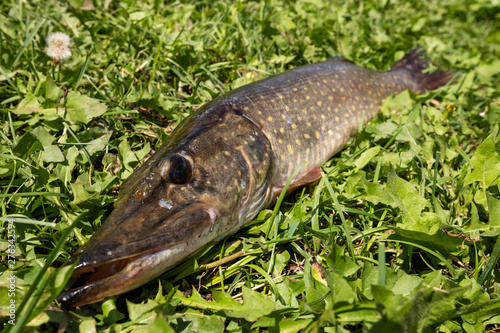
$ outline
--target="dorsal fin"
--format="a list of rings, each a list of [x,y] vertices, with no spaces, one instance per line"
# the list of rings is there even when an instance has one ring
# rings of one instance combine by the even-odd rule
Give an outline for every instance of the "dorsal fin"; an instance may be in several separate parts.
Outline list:
[[[404,69],[411,72],[420,73],[424,69],[428,68],[427,64],[430,60],[427,58],[422,58],[427,52],[419,46],[409,52],[401,59],[394,64],[390,70],[392,71],[400,69]]]
[[[405,70],[411,72],[419,86],[421,91],[429,90],[433,90],[448,83],[457,73],[454,71],[437,71],[430,73],[422,73],[422,70],[428,68],[429,59],[424,57],[426,51],[420,47],[417,47],[409,52],[401,59],[394,64],[390,71]]]

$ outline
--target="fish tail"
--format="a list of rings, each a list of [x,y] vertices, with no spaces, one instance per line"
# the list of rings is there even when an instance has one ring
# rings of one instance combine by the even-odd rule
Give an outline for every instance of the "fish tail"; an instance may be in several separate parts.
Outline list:
[[[440,70],[432,72],[422,73],[424,69],[428,68],[429,59],[424,57],[426,51],[420,47],[416,47],[397,62],[394,65],[391,69],[391,71],[400,70],[404,70],[410,72],[415,81],[418,86],[420,91],[433,90],[445,85],[457,74],[455,71],[442,71]]]

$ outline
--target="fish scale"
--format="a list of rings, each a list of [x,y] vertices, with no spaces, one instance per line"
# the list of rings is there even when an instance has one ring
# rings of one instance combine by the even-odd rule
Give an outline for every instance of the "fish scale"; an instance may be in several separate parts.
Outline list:
[[[86,244],[73,254],[67,265],[76,265],[69,288],[57,297],[64,306],[77,306],[96,302],[133,289],[153,279],[212,242],[230,235],[254,218],[259,211],[273,203],[295,170],[301,168],[289,187],[294,188],[317,180],[321,175],[318,168],[344,146],[359,125],[375,117],[384,98],[407,89],[417,92],[434,89],[447,83],[453,76],[452,72],[421,73],[427,60],[420,58],[424,51],[417,49],[408,54],[387,72],[379,72],[362,68],[343,58],[336,58],[302,67],[238,88],[206,104],[180,123],[160,149],[122,184],[113,212]]]
[[[299,172],[297,179],[301,178],[316,166],[320,166],[344,146],[359,125],[375,117],[384,98],[392,94],[396,94],[405,89],[422,90],[411,79],[409,72],[404,70],[397,70],[393,72],[378,72],[361,68],[343,59],[335,58],[327,61],[291,70],[283,74],[250,84],[227,95],[223,102],[242,110],[245,116],[259,126],[272,145],[274,166],[273,177],[276,187],[282,186],[300,164],[306,163]]]

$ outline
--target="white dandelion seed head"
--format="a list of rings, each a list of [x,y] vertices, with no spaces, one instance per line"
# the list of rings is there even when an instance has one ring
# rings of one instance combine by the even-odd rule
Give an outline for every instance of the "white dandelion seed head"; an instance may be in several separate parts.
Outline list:
[[[45,50],[46,54],[56,61],[61,61],[69,58],[72,54],[70,50],[69,51],[70,38],[67,34],[60,32],[55,32],[49,34],[46,39],[47,46]]]

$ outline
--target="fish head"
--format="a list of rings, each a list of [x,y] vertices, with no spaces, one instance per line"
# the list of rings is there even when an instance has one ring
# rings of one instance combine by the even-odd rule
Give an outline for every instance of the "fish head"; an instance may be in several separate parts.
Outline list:
[[[232,112],[227,111],[214,118],[189,120],[190,126],[183,126],[172,134],[172,138],[122,185],[112,213],[95,234],[73,255],[68,264],[76,265],[72,277],[75,281],[69,290],[62,292],[57,299],[64,305],[72,307],[96,302],[108,297],[133,289],[151,280],[200,249],[212,241],[235,231],[245,222],[250,210],[261,209],[247,204],[258,188],[268,188],[270,164],[269,144],[248,120]]]

